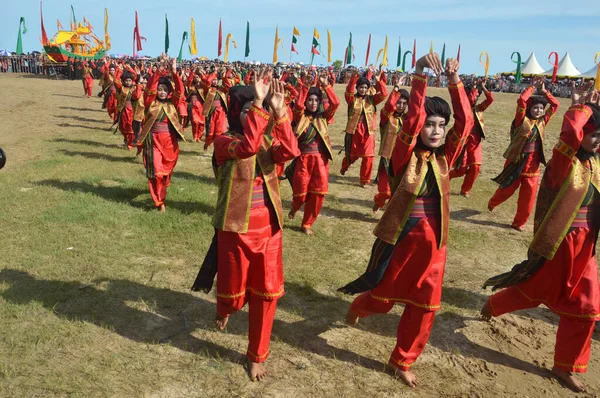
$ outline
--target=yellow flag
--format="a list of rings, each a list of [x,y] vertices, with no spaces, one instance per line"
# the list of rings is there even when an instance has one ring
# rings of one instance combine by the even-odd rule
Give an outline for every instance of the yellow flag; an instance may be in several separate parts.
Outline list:
[[[487,76],[488,74],[490,62],[490,60],[489,56],[487,52],[482,52],[480,55],[479,59],[481,64],[484,66],[484,76]],[[485,55],[485,62],[482,61],[482,56]]]
[[[434,53],[434,50],[433,41],[431,41],[430,46],[429,54],[430,53]]]
[[[384,51],[384,49],[380,49],[377,54],[376,61],[375,65],[379,64],[379,60]]]
[[[600,52],[596,53],[594,61],[598,66],[597,73],[595,80],[594,89],[596,90],[600,90],[600,63],[598,60],[598,59],[600,56]]]
[[[196,35],[195,32],[195,23],[193,18],[191,18],[190,40],[190,54],[192,55],[196,55],[197,53]]]
[[[226,36],[226,40],[224,54],[224,62],[228,62],[228,55],[229,43],[232,38],[232,34],[230,33]],[[235,44],[235,40],[234,42],[234,48],[238,48],[237,47]]]
[[[105,20],[104,24],[105,36],[105,46],[104,46],[107,52],[108,51],[111,49],[110,35],[109,37],[108,30],[108,19],[109,21],[108,11],[106,7],[105,10]]]
[[[301,35],[298,29],[294,26],[293,31],[293,35],[301,36],[299,35]]]
[[[315,27],[314,32],[314,36],[316,39],[320,39],[320,36],[317,30],[316,29]]]
[[[329,30],[327,30],[328,42],[328,62],[332,62],[332,48],[331,35]]]
[[[388,64],[388,56],[387,58],[388,52],[388,37],[386,34],[386,37],[383,52],[382,66],[387,66]]]

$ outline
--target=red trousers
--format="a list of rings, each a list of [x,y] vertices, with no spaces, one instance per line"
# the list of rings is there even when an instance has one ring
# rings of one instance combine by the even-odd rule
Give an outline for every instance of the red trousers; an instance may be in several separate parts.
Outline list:
[[[115,123],[117,120],[118,114],[116,109],[117,105],[116,90],[114,89],[108,89],[109,91],[109,96],[106,105],[106,107],[108,114],[113,120]]]
[[[94,82],[94,81],[92,77],[88,75],[83,81],[84,90],[85,96],[86,94],[89,99],[92,95],[92,93]]]
[[[406,304],[405,308],[398,325],[396,346],[392,352],[389,362],[401,370],[408,371],[412,365],[421,354],[428,341],[436,312],[410,304]],[[370,315],[386,313],[392,309],[394,302],[386,302],[372,298],[370,292],[365,292],[358,296],[351,305],[351,309],[362,318]]]
[[[200,142],[204,132],[204,123],[198,123],[192,122],[192,128],[193,140],[197,142]]]
[[[583,318],[579,319],[561,315],[560,318],[556,339],[554,359],[554,367],[569,372],[585,373],[586,372],[591,352],[591,341],[596,321]],[[497,316],[515,311],[539,306],[542,302],[530,300],[521,291],[513,286],[491,296],[488,301],[493,315]]]
[[[374,202],[376,206],[380,208],[384,207],[386,203],[391,197],[391,190],[388,172],[384,166],[380,166],[378,170],[377,178],[378,188],[378,193],[374,197]]]
[[[153,134],[152,163],[155,177],[147,179],[151,196],[156,207],[163,205],[166,198],[167,188],[170,184],[171,176],[178,159],[179,149],[177,138],[175,133],[162,133],[158,134]],[[144,163],[146,167],[150,167],[147,163],[148,155],[144,150]]]
[[[450,178],[465,177],[461,188],[461,194],[468,194],[471,190],[480,172],[482,160],[482,150],[481,137],[479,133],[473,132],[468,138],[464,148],[465,152],[461,164],[457,164],[455,169],[450,171]]]
[[[510,185],[505,188],[499,187],[488,203],[488,207],[494,208],[501,204],[512,196],[516,190],[520,188],[517,204],[517,211],[512,224],[513,227],[520,227],[526,224],[532,212],[534,207],[539,178],[540,156],[538,152],[534,152],[529,155],[519,177]],[[505,167],[511,162],[506,160]]]
[[[133,129],[133,109],[131,105],[126,105],[121,112],[119,123],[119,130],[122,134],[129,150],[134,147],[134,143],[135,135]]]
[[[516,190],[520,188],[517,203],[517,211],[512,224],[513,226],[518,227],[525,225],[531,215],[535,205],[535,201],[539,178],[539,175],[528,177],[521,175],[512,184],[505,188],[498,188],[490,200],[488,206],[492,208],[496,207],[508,199],[514,194]]]
[[[249,304],[249,324],[247,357],[254,362],[264,362],[269,356],[270,339],[277,301],[284,293],[283,283],[282,232],[277,223],[274,211],[267,207],[251,208],[248,232],[243,234],[218,230],[217,313],[222,316],[228,316],[239,310],[247,303]]]
[[[303,154],[297,159],[292,183],[293,193],[292,209],[298,211],[304,204],[304,214],[302,224],[302,228],[310,228],[316,220],[319,214],[324,201],[324,197],[328,192],[328,185],[329,167],[328,160],[325,154],[319,153],[312,153],[308,154]]]
[[[360,169],[360,184],[370,184],[371,180],[373,166],[374,156],[362,156],[361,164]],[[350,156],[350,163],[345,156],[342,162],[341,173],[345,173],[349,168],[359,157],[357,156]]]

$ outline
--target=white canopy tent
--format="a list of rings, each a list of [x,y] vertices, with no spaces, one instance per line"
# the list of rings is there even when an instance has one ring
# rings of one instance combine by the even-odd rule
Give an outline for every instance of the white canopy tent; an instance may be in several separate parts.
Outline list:
[[[594,78],[596,77],[599,66],[598,65],[594,65],[590,70],[581,74],[581,77],[585,77]]]
[[[563,58],[559,62],[558,66],[557,77],[563,78],[566,77],[576,77],[581,75],[581,73],[573,64],[570,57],[568,51]],[[543,73],[546,75],[552,76],[553,72],[553,68],[550,68]]]
[[[544,72],[544,70],[539,63],[533,51],[531,54],[522,66],[521,69],[521,74],[524,75],[535,75],[540,74]]]

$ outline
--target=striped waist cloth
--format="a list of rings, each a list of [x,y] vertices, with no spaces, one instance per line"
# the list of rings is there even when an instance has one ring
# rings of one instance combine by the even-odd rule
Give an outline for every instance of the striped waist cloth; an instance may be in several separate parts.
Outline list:
[[[264,188],[264,184],[253,185],[252,197],[251,202],[251,209],[265,206],[265,204],[268,199],[268,194],[267,189]]]
[[[321,148],[320,142],[319,141],[315,139],[312,143],[308,144],[304,143],[300,143],[299,146],[300,151],[304,154],[315,153],[319,153]]]
[[[594,224],[595,212],[593,211],[594,207],[589,207],[585,206],[580,208],[575,217],[571,225],[571,228],[591,228]]]
[[[535,152],[538,144],[538,142],[537,140],[532,142],[524,144],[523,151],[525,153],[531,153]]]
[[[152,127],[151,129],[152,133],[156,134],[165,133],[169,133],[169,122],[167,121],[162,121],[158,122],[155,122]]]
[[[409,215],[410,218],[440,218],[441,214],[440,207],[440,197],[418,197],[415,201],[413,206]]]
[[[217,106],[222,106],[222,101],[219,99],[214,99],[212,105],[212,106],[219,107]]]

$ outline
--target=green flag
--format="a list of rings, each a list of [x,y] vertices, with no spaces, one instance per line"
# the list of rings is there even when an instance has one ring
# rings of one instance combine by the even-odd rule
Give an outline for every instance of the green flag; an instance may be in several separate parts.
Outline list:
[[[347,53],[346,62],[347,64],[351,64],[352,62],[352,53],[353,49],[352,42],[352,33],[350,33],[349,43],[347,49]]]
[[[75,28],[77,28],[77,23],[75,15],[73,6],[71,4],[72,16],[72,17]]]
[[[405,72],[406,72],[406,56],[413,53],[411,52],[413,51],[406,51],[403,56],[402,67],[402,71]]]
[[[26,34],[27,30],[25,24],[25,18],[21,16],[19,24],[18,36],[16,52],[18,56],[19,55],[23,54],[22,43],[22,34]],[[23,27],[22,33],[21,30],[21,24]]]
[[[248,20],[247,23],[246,33],[245,50],[245,57],[248,57],[250,52],[250,41],[249,43],[250,37],[250,28]]]
[[[168,54],[169,44],[169,27],[168,23],[167,14],[165,14],[165,54]]]
[[[188,32],[186,31],[183,32],[182,40],[179,53],[178,56],[178,62],[182,62],[182,54],[183,46],[188,37]]]
[[[401,44],[401,40],[399,37],[399,42],[397,58],[397,68],[400,67],[401,63],[402,53]]]
[[[446,47],[444,42],[441,58],[442,67],[443,66],[445,65],[445,51]]]

